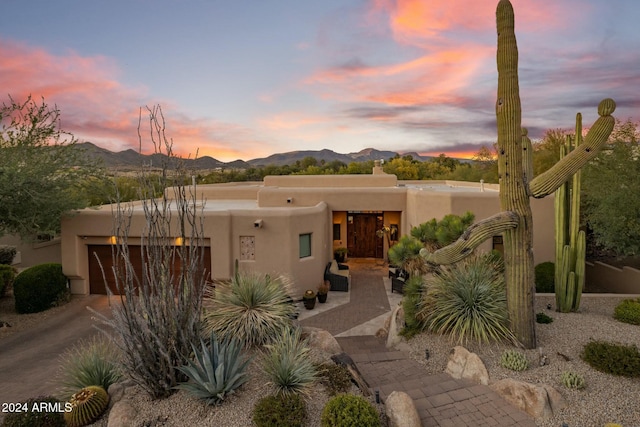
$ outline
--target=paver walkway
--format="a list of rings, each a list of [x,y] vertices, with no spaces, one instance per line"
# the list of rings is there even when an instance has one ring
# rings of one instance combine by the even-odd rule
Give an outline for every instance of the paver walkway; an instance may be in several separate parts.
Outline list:
[[[373,393],[378,390],[383,402],[392,391],[403,391],[412,397],[424,427],[440,426],[467,427],[509,426],[516,427],[535,427],[535,422],[530,416],[508,403],[487,386],[479,385],[467,380],[456,380],[447,374],[430,375],[425,373],[424,369],[405,352],[387,349],[384,342],[373,335],[336,337],[344,352],[351,356]],[[334,336],[390,311],[383,278],[387,270],[373,263],[349,262],[352,278],[350,302],[301,321],[302,325],[322,328],[331,332]]]

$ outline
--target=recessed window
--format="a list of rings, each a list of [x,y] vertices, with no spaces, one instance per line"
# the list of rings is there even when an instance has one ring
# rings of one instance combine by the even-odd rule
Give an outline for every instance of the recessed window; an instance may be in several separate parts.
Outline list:
[[[341,224],[337,223],[339,224],[333,224],[333,240],[341,240]]]
[[[306,233],[308,234],[300,234],[299,237],[299,258],[303,258],[311,256],[311,233]]]

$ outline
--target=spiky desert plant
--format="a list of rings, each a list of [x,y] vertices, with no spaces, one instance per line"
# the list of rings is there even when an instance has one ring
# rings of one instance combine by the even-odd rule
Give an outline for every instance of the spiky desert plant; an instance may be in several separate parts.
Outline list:
[[[514,350],[506,350],[501,356],[500,363],[502,367],[515,371],[523,371],[529,368],[529,361],[523,353],[518,352]]]
[[[515,342],[515,338],[509,328],[507,313],[504,277],[484,256],[476,255],[451,266],[444,266],[440,272],[427,279],[425,289],[419,302],[417,315],[427,329],[433,332],[450,336],[458,342],[473,340],[480,342],[487,342],[495,340]]]
[[[579,148],[574,150],[544,173],[534,177],[532,171],[531,143],[521,122],[522,117],[518,76],[518,51],[515,34],[514,12],[510,0],[499,0],[496,11],[496,19],[498,38],[497,54],[498,84],[496,102],[498,161],[500,181],[500,202],[502,211],[469,227],[455,243],[431,253],[424,251],[422,255],[428,263],[437,265],[452,264],[466,257],[484,241],[499,234],[503,234],[505,262],[505,280],[507,288],[507,305],[512,331],[520,343],[526,348],[536,348],[534,289],[533,236],[530,197],[542,198],[552,193],[578,171],[590,160],[595,157],[606,142],[616,122],[611,115],[615,110],[615,102],[611,99],[604,99],[598,106],[599,117],[591,127]]]
[[[300,394],[308,397],[311,385],[317,380],[317,371],[310,357],[310,351],[306,340],[301,339],[301,328],[291,328],[283,330],[282,335],[272,344],[265,346],[267,352],[264,361],[264,369],[268,376],[270,385],[274,388],[276,395],[283,395]]]
[[[203,325],[205,332],[213,332],[222,339],[237,337],[245,346],[254,346],[272,342],[282,334],[283,329],[289,326],[295,313],[295,307],[289,294],[290,282],[285,276],[272,277],[264,274],[240,272],[230,281],[217,283],[215,288],[205,294],[204,304]]]
[[[60,359],[60,368],[58,374],[58,381],[60,385],[60,395],[65,399],[78,390],[88,386],[99,386],[106,390],[114,383],[120,380],[122,376],[121,365],[121,354],[117,346],[107,337],[100,333],[87,340],[81,341],[63,354]]]
[[[97,420],[107,408],[109,401],[109,397],[106,391],[101,386],[89,386],[84,388],[72,395],[69,401],[71,404],[71,411],[65,412],[64,417],[66,422],[69,427],[80,427],[88,425]]]
[[[564,371],[561,375],[561,381],[564,386],[570,389],[577,389],[577,390],[585,388],[585,382],[583,376],[574,372],[568,371]]]
[[[187,391],[198,398],[205,400],[208,405],[218,403],[248,380],[246,368],[250,360],[241,354],[242,346],[241,342],[234,338],[218,341],[215,334],[211,333],[210,340],[208,345],[200,339],[201,348],[197,348],[193,345],[194,358],[185,366],[177,367],[189,378],[189,382],[180,382],[175,388]]]

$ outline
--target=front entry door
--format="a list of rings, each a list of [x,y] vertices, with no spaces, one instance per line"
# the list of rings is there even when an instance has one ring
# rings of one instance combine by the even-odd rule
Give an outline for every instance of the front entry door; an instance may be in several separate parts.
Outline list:
[[[347,233],[348,237],[347,242],[349,257],[362,258],[382,258],[382,252],[379,247],[380,239],[375,232],[382,227],[382,215],[374,213],[349,213],[350,218],[347,223]]]

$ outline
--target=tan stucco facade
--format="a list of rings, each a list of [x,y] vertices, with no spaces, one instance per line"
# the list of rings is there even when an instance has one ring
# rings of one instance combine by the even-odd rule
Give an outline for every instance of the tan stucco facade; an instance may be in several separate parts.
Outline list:
[[[204,236],[211,249],[211,278],[218,279],[231,277],[236,259],[241,270],[288,275],[292,280],[295,292],[301,294],[306,289],[315,289],[323,279],[324,270],[336,247],[346,246],[347,219],[358,214],[374,215],[387,226],[393,224],[398,226],[399,235],[408,234],[411,228],[421,223],[450,213],[461,214],[471,210],[478,221],[499,211],[499,195],[496,186],[462,182],[428,181],[397,181],[395,175],[374,174],[368,175],[294,176],[269,176],[262,182],[202,185],[197,187],[198,199],[203,199]],[[62,226],[62,261],[64,273],[70,278],[72,293],[89,294],[88,245],[108,245],[113,229],[112,206],[104,206],[99,209],[86,209],[64,220]],[[534,255],[536,263],[553,260],[554,240],[553,197],[532,201],[534,224]],[[142,210],[134,208],[134,218],[130,233],[134,242],[143,228]],[[341,240],[333,240],[334,224],[339,224]],[[379,257],[385,259],[388,244],[385,239]],[[487,241],[481,248],[490,251],[492,243]],[[301,241],[306,244],[301,252]],[[305,247],[310,239],[310,248]]]

